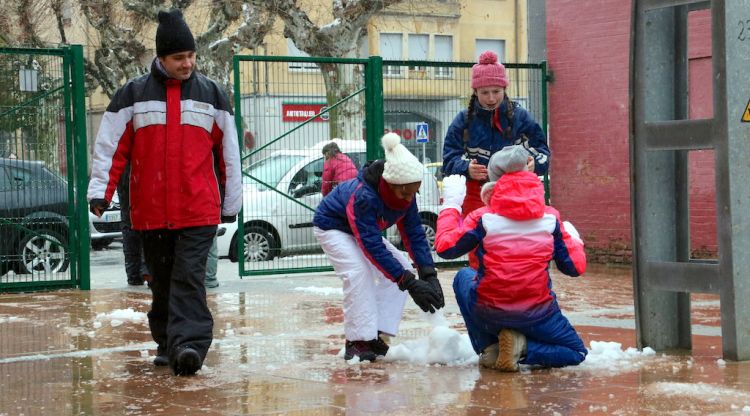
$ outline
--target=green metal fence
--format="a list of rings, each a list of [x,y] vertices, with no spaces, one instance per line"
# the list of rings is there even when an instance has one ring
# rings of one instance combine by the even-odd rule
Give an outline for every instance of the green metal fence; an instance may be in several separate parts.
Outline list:
[[[383,133],[391,130],[400,134],[406,147],[419,157],[434,175],[427,175],[420,193],[418,204],[427,236],[434,239],[440,194],[440,172],[443,138],[450,123],[459,111],[467,106],[471,93],[470,83],[472,63],[404,61],[382,61],[378,56],[367,59],[348,59],[248,56],[236,56],[234,61],[236,122],[243,137],[241,145],[243,157],[243,211],[239,227],[229,226],[219,242],[220,254],[240,260],[240,275],[321,271],[331,269],[312,232],[312,216],[322,198],[320,187],[323,163],[322,146],[339,137],[339,146],[358,166],[383,155],[379,140]],[[546,128],[546,64],[506,64],[511,81],[507,92],[531,112],[542,126]],[[417,123],[428,123],[428,139],[427,143],[417,143]],[[398,234],[391,232],[386,236],[398,245]],[[436,263],[446,263],[435,255]]]
[[[471,69],[473,62],[390,61],[389,61],[383,61],[385,127],[386,131],[395,131],[405,139],[406,146],[416,155],[439,177],[442,164],[442,151],[444,138],[450,124],[460,110],[467,108],[471,95]],[[538,64],[504,63],[510,83],[506,90],[510,99],[518,102],[531,113],[546,133],[547,129],[547,83],[548,77],[546,61]],[[418,122],[427,122],[429,127],[429,142],[423,144],[417,143],[415,129]],[[545,176],[544,181],[548,197],[549,193],[549,178]]]
[[[89,288],[89,257],[88,213],[85,195],[87,171],[83,63],[82,48],[78,45],[57,49],[0,48],[0,158],[0,292],[40,290],[69,287]]]

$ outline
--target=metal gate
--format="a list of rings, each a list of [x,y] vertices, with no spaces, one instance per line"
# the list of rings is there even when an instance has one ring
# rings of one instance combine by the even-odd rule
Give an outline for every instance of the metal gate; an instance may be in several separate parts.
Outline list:
[[[87,181],[87,164],[82,46],[78,45],[57,49],[0,48],[0,165],[0,288],[0,292],[40,290],[70,287],[89,288],[89,256],[88,213],[85,192]]]
[[[401,135],[403,142],[429,169],[417,200],[427,238],[434,239],[440,195],[442,141],[449,124],[459,111],[467,106],[470,97],[471,63],[400,61],[382,61],[380,57],[350,59],[250,56],[236,56],[234,62],[235,86],[235,112],[238,131],[242,132],[243,176],[243,212],[237,226],[224,224],[225,233],[219,240],[220,253],[240,262],[240,275],[251,275],[321,271],[332,269],[312,233],[312,219],[315,209],[322,199],[320,188],[323,166],[322,146],[336,138],[340,138],[339,145],[358,167],[383,155],[379,140],[383,132],[394,131]],[[506,64],[511,80],[508,93],[532,112],[542,126],[546,128],[546,64]],[[427,143],[417,143],[416,123],[428,123]],[[386,235],[395,243],[399,244],[398,234],[392,231]],[[437,263],[446,264],[444,260],[434,256]]]

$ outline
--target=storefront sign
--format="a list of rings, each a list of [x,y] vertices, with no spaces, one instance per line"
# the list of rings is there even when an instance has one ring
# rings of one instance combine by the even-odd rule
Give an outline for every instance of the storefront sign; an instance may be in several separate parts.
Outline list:
[[[317,104],[313,103],[282,103],[282,121],[287,122],[303,122],[317,115],[326,108],[326,103],[321,103]],[[313,119],[314,122],[323,122],[328,121],[329,117],[328,112]]]

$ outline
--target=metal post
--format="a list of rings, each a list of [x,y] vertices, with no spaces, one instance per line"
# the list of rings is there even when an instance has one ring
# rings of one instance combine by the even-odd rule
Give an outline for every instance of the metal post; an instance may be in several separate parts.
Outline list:
[[[379,141],[384,131],[383,83],[382,68],[383,66],[382,57],[378,56],[371,56],[367,65],[365,82],[366,94],[365,108],[366,110],[366,128],[367,160],[375,160],[382,157],[383,153]]]
[[[714,87],[714,133],[716,137],[716,182],[720,271],[722,279],[721,296],[721,320],[724,357],[733,360],[750,360],[750,305],[747,301],[750,297],[749,271],[750,267],[750,212],[747,205],[750,200],[750,167],[746,158],[750,151],[750,122],[743,122],[743,116],[750,101],[750,85],[747,74],[750,67],[750,0],[733,0],[729,1],[711,1],[712,12]]]
[[[79,45],[71,45],[72,59],[72,74],[73,112],[74,130],[75,168],[76,182],[79,190],[76,195],[76,204],[79,262],[79,272],[78,281],[82,290],[90,290],[90,241],[88,215],[88,205],[86,197],[86,192],[88,181],[88,158],[86,124],[85,87],[83,46]]]
[[[677,250],[678,244],[685,236],[678,226],[686,212],[676,209],[682,188],[678,182],[678,158],[675,149],[651,147],[645,137],[647,123],[671,121],[685,117],[676,110],[684,106],[679,102],[686,99],[681,92],[683,88],[674,76],[687,66],[680,58],[685,55],[682,51],[687,42],[678,38],[680,13],[671,8],[646,9],[643,1],[636,2],[635,22],[634,128],[632,165],[634,234],[634,282],[637,332],[639,346],[650,346],[656,349],[679,348],[689,349],[691,345],[690,326],[689,294],[664,290],[652,286],[653,278],[649,269],[653,262],[676,262],[682,259]]]

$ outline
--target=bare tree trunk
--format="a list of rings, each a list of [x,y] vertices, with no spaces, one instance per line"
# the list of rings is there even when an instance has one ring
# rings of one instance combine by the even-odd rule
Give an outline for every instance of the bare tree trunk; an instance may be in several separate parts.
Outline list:
[[[354,139],[361,139],[364,125],[365,114],[364,101],[364,91],[345,100],[329,112],[329,132],[331,138]],[[329,107],[339,102],[354,93],[364,84],[363,80],[362,67],[357,65],[346,65],[322,64],[321,69],[326,87],[326,100]]]
[[[294,0],[264,0],[263,3],[273,10],[285,23],[284,35],[292,40],[297,48],[312,56],[347,58],[357,57],[357,49],[360,39],[366,34],[366,27],[370,17],[391,5],[399,3],[404,0],[332,0],[333,21],[324,25],[316,25]],[[362,66],[347,64],[338,65],[330,64],[320,64],[326,88],[326,98],[328,105],[332,105],[353,93],[363,84]],[[363,93],[339,105],[332,113],[329,120],[330,136],[348,139],[362,138],[365,110]]]

